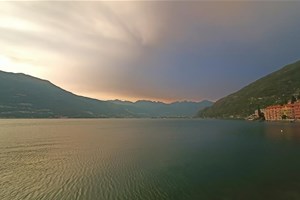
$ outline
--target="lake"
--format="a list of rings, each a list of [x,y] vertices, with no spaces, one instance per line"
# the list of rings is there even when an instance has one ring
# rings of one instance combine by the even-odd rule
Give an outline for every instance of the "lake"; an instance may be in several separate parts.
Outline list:
[[[300,200],[300,123],[279,123],[209,120],[161,119],[60,119],[41,120],[0,120],[0,200],[62,199],[103,200],[178,200],[187,200],[191,199],[200,200],[258,200],[262,199],[283,200]]]

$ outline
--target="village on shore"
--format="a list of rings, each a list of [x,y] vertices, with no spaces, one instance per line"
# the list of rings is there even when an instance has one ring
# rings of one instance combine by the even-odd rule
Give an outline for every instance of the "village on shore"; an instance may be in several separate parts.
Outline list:
[[[248,120],[257,120],[276,121],[300,121],[300,100],[296,100],[298,101],[290,101],[286,104],[280,105],[272,105],[267,107],[263,109],[259,109],[255,110],[254,114],[253,114],[246,118]]]

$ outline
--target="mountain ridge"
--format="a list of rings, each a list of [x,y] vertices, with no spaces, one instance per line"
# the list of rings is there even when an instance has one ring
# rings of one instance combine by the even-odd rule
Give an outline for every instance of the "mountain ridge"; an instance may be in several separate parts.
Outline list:
[[[271,73],[251,83],[239,90],[222,98],[216,102],[213,106],[204,109],[198,112],[198,117],[205,118],[235,118],[239,119],[244,118],[248,116],[253,113],[256,109],[260,108],[264,108],[271,105],[278,104],[284,104],[291,99],[292,96],[298,96],[300,93],[300,60],[295,62],[287,65],[278,70]]]
[[[63,117],[78,118],[113,117],[132,116],[126,110],[113,104],[95,99],[84,97],[74,94],[55,85],[49,81],[21,73],[13,73],[0,71],[0,89],[1,93],[0,100],[1,110],[0,117],[5,118],[56,118]]]
[[[185,115],[181,116],[183,108],[181,108],[181,112],[178,113],[174,112],[165,113],[164,115],[158,114],[161,105],[170,105],[160,102],[142,100],[135,102],[115,100],[105,101],[78,95],[68,91],[54,84],[50,81],[21,73],[4,72],[0,70],[0,118],[58,118],[62,117],[73,118],[96,118],[119,117],[123,118],[142,117],[191,117],[196,115],[198,109],[195,109],[193,115],[191,112],[189,107],[188,115],[184,112]],[[142,108],[148,106],[150,103],[154,112],[149,112],[149,108]],[[194,104],[192,101],[190,104]],[[136,108],[135,105],[139,105]]]
[[[116,103],[116,104],[125,106],[127,110],[133,113],[137,113],[141,116],[146,117],[193,117],[197,115],[197,111],[203,109],[212,105],[214,103],[207,100],[199,101],[201,102],[181,101],[177,101],[169,103],[159,102],[161,101],[139,100],[134,102],[126,101],[114,100],[110,100],[110,102]]]

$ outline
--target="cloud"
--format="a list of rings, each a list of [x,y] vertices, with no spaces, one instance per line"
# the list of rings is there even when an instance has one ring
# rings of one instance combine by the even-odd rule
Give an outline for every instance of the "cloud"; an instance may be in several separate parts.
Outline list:
[[[246,83],[239,79],[236,87],[228,73],[234,70],[246,70],[249,65],[237,68],[229,65],[236,64],[233,58],[247,52],[253,53],[254,48],[259,48],[259,54],[277,39],[282,38],[291,33],[297,35],[300,30],[294,27],[299,17],[298,10],[300,3],[266,2],[262,3],[242,2],[114,2],[0,2],[0,60],[0,69],[10,71],[19,71],[48,79],[61,86],[74,92],[104,99],[109,98],[146,98],[167,100],[186,99],[218,98],[226,92],[237,88]],[[228,90],[220,91],[218,84],[230,86]],[[220,77],[214,81],[209,77]],[[281,45],[285,46],[290,41],[286,41]],[[243,61],[247,61],[250,57],[245,57]],[[217,74],[223,68],[222,73]]]

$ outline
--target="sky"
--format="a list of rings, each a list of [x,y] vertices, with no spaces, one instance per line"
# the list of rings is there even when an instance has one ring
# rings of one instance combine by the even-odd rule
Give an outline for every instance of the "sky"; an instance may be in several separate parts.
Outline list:
[[[46,79],[59,86],[74,93],[103,100],[113,99],[132,100],[144,99],[168,102],[180,100],[199,101],[206,99],[215,101],[284,66],[300,59],[300,2],[274,2],[270,1],[262,2],[182,2],[160,1],[84,2],[6,2],[0,1],[0,71],[19,72]]]

